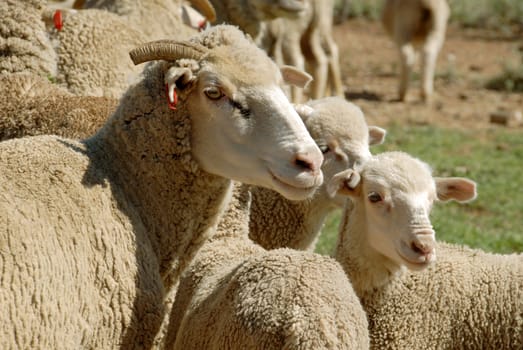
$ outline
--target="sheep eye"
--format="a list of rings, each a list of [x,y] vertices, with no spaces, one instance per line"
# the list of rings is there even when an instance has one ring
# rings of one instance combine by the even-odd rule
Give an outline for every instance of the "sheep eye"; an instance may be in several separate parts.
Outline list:
[[[217,87],[209,87],[205,89],[204,92],[207,97],[212,100],[216,100],[220,99],[224,95],[221,90]]]
[[[330,150],[329,146],[325,144],[326,145],[319,145],[319,147],[320,151],[324,154],[328,152]]]
[[[375,203],[382,201],[382,198],[380,194],[376,192],[371,192],[368,194],[368,198],[370,202]]]

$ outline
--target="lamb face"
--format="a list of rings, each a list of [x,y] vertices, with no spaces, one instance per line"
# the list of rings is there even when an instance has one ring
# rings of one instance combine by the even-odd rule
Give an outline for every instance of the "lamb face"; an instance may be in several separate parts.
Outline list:
[[[190,91],[187,100],[187,107],[191,116],[192,128],[191,147],[193,155],[203,170],[227,178],[272,189],[291,199],[299,200],[308,197],[322,183],[323,177],[320,167],[323,160],[321,152],[310,136],[302,121],[280,88],[283,76],[278,68],[264,52],[248,41],[235,30],[226,33],[238,35],[239,44],[232,44],[234,39],[224,38],[231,43],[210,48],[194,43],[177,44],[169,43],[178,53],[182,52],[186,61],[183,67],[173,66],[166,73],[165,80],[169,93],[169,99],[174,102],[175,91]],[[141,52],[148,56],[150,50],[162,52],[165,42],[148,43],[149,48]],[[208,37],[223,35],[216,27],[208,32]],[[149,56],[146,60],[162,58]],[[135,62],[145,61],[140,59]]]
[[[435,260],[435,235],[429,216],[433,203],[437,200],[450,200],[466,201],[475,198],[475,184],[471,180],[460,178],[433,178],[429,167],[424,163],[401,152],[389,152],[375,156],[365,163],[359,173],[352,170],[347,170],[335,176],[328,187],[330,193],[341,187],[340,193],[348,195],[352,200],[354,212],[350,219],[362,220],[359,224],[366,236],[366,242],[370,248],[389,259],[398,266],[405,266],[413,270],[423,269]]]
[[[368,126],[363,113],[359,107],[341,97],[328,97],[310,101],[304,105],[295,105],[296,109],[304,121],[307,128],[322,152],[324,157],[322,169],[325,184],[338,173],[347,169],[358,169],[371,155],[369,146],[383,143],[386,133],[384,129],[374,126]],[[343,207],[345,200],[345,196],[336,196],[331,199],[338,207]],[[321,190],[326,197],[325,185]]]

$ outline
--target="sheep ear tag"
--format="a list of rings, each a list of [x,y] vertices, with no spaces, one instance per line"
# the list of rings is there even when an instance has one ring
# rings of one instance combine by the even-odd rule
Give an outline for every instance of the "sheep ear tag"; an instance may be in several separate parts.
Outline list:
[[[56,10],[53,16],[54,25],[57,30],[60,31],[63,27],[63,20],[62,13],[60,10]]]
[[[172,110],[176,110],[176,108],[178,101],[178,97],[175,88],[175,84],[171,84],[167,83],[165,86],[166,88],[166,92],[168,103],[168,107]]]

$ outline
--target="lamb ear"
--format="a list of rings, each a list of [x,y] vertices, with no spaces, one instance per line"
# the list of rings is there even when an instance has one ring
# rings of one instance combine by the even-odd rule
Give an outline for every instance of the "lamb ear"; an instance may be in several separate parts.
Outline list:
[[[293,85],[301,88],[305,88],[313,79],[311,75],[307,73],[292,66],[284,65],[286,66],[279,67],[284,80],[288,84]]]
[[[370,126],[368,127],[369,131],[369,145],[376,145],[381,144],[385,141],[386,133],[387,133],[385,129],[375,126]]]
[[[477,194],[476,189],[477,187],[475,182],[467,178],[451,177],[445,178],[435,178],[436,187],[437,195],[439,200],[444,201],[455,200],[459,202],[467,202],[472,200],[476,198]]]
[[[313,115],[315,110],[314,109],[313,107],[303,104],[294,104],[294,107],[296,111],[301,118],[304,122],[309,119]]]
[[[344,195],[351,197],[354,197],[358,195],[360,191],[361,176],[358,172],[352,169],[347,169],[340,172],[333,176],[333,178],[327,183],[326,190],[328,195],[332,198],[339,194]]]

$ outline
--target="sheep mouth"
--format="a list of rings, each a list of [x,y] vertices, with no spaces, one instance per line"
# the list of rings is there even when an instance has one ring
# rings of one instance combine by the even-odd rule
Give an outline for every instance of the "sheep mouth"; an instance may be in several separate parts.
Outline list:
[[[409,248],[405,242],[401,242],[400,248],[396,250],[398,254],[408,267],[412,269],[417,270],[423,269],[429,265],[434,261],[435,257],[435,251],[433,250],[427,254],[421,253],[410,248]]]
[[[302,200],[310,196],[318,187],[315,183],[311,186],[297,186],[288,182],[284,179],[278,176],[269,170],[269,174],[271,175],[272,183],[273,190],[274,190],[280,193],[284,196],[291,200]]]

